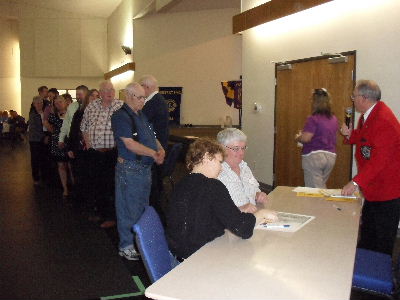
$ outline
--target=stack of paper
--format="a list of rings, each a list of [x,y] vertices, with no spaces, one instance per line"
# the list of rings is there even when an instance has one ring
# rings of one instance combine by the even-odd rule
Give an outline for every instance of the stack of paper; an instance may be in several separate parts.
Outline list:
[[[357,199],[356,195],[345,196],[341,195],[341,189],[322,189],[318,188],[300,187],[296,187],[296,188],[292,190],[297,193],[297,196],[312,197],[326,197],[326,200],[333,201],[353,201]]]

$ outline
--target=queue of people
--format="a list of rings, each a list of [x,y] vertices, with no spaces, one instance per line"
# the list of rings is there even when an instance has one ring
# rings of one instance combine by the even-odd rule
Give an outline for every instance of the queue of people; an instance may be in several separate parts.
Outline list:
[[[139,259],[131,228],[139,219],[147,205],[157,205],[150,201],[154,188],[153,184],[161,179],[157,177],[166,155],[168,128],[168,116],[163,100],[158,93],[156,79],[152,76],[147,76],[137,83],[131,83],[126,86],[124,102],[116,99],[113,84],[107,80],[100,85],[99,91],[82,86],[77,87],[77,101],[69,105],[65,96],[54,95],[49,102],[41,93],[33,99],[29,124],[29,135],[32,163],[32,176],[35,183],[39,182],[43,167],[40,159],[47,150],[45,140],[48,136],[51,156],[57,163],[64,195],[68,195],[68,176],[78,192],[85,199],[93,220],[102,220],[101,227],[108,228],[117,224],[119,239],[119,255],[129,260]],[[182,261],[208,242],[223,234],[227,230],[244,239],[252,237],[254,226],[264,219],[276,219],[276,214],[261,207],[268,202],[268,195],[262,191],[250,168],[244,160],[248,137],[240,129],[228,128],[218,133],[217,140],[199,139],[192,143],[187,151],[186,164],[189,174],[181,180],[173,191],[166,216],[166,232],[170,250],[177,259]],[[378,84],[370,80],[357,81],[352,97],[356,110],[363,114],[356,128],[343,124],[340,130],[346,144],[355,144],[358,173],[341,191],[344,196],[359,190],[365,197],[363,208],[359,247],[391,254],[392,252],[400,216],[400,182],[399,174],[400,126],[398,120],[389,108],[380,100],[381,94]],[[295,139],[303,144],[302,158],[305,186],[326,188],[326,182],[337,158],[336,153],[336,135],[340,124],[331,109],[331,96],[325,88],[314,89],[311,98],[311,115]],[[146,108],[147,103],[151,104],[151,108]],[[46,109],[49,113],[46,119]]]

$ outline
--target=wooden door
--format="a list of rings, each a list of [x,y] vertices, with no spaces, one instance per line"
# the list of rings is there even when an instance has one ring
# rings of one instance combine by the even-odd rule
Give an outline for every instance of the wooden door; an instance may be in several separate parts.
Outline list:
[[[341,124],[344,119],[345,108],[354,106],[350,97],[354,86],[353,73],[355,62],[355,52],[345,54],[348,62],[338,63],[333,63],[326,57],[321,57],[305,60],[290,62],[291,69],[284,69],[276,67],[276,89],[275,112],[275,134],[274,157],[274,186],[282,185],[289,186],[304,186],[303,171],[301,165],[301,149],[294,140],[295,134],[304,126],[306,119],[311,113],[311,97],[313,89],[325,87],[331,95],[332,103],[332,110]],[[327,188],[341,188],[351,179],[352,151],[351,147],[342,143],[342,136],[337,132],[337,157],[335,166],[327,183]]]

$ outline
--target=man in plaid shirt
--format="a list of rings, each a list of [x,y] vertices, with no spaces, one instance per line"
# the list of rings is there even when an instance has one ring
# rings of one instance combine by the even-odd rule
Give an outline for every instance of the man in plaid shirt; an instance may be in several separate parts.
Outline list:
[[[88,155],[90,170],[90,182],[92,183],[94,200],[99,213],[103,220],[101,227],[106,228],[115,226],[114,184],[114,172],[117,157],[117,153],[113,133],[111,129],[111,115],[122,106],[123,101],[115,99],[115,91],[113,85],[110,81],[106,81],[100,84],[100,98],[89,104],[85,110],[81,124],[81,128],[84,138]]]

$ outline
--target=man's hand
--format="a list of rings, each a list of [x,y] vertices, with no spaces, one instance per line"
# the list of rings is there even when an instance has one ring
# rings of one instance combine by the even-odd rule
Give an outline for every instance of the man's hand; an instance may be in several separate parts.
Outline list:
[[[257,192],[256,195],[255,199],[257,203],[267,203],[268,199],[269,201],[267,194],[263,192]]]
[[[58,142],[58,146],[61,150],[62,149],[65,147],[65,143],[63,142]]]
[[[345,196],[349,196],[354,194],[354,193],[358,188],[359,187],[352,182],[354,181],[351,181],[345,185],[342,189],[341,194]]]
[[[345,123],[343,123],[340,130],[340,133],[344,136],[348,138],[350,137],[352,130],[352,124],[350,123],[348,128]]]
[[[160,150],[156,152],[154,152],[153,156],[152,156],[157,165],[161,165],[163,163],[165,155],[165,152]]]
[[[253,214],[257,211],[257,207],[254,205],[250,203],[244,205],[239,207],[239,209],[241,212],[248,213],[253,213]]]

